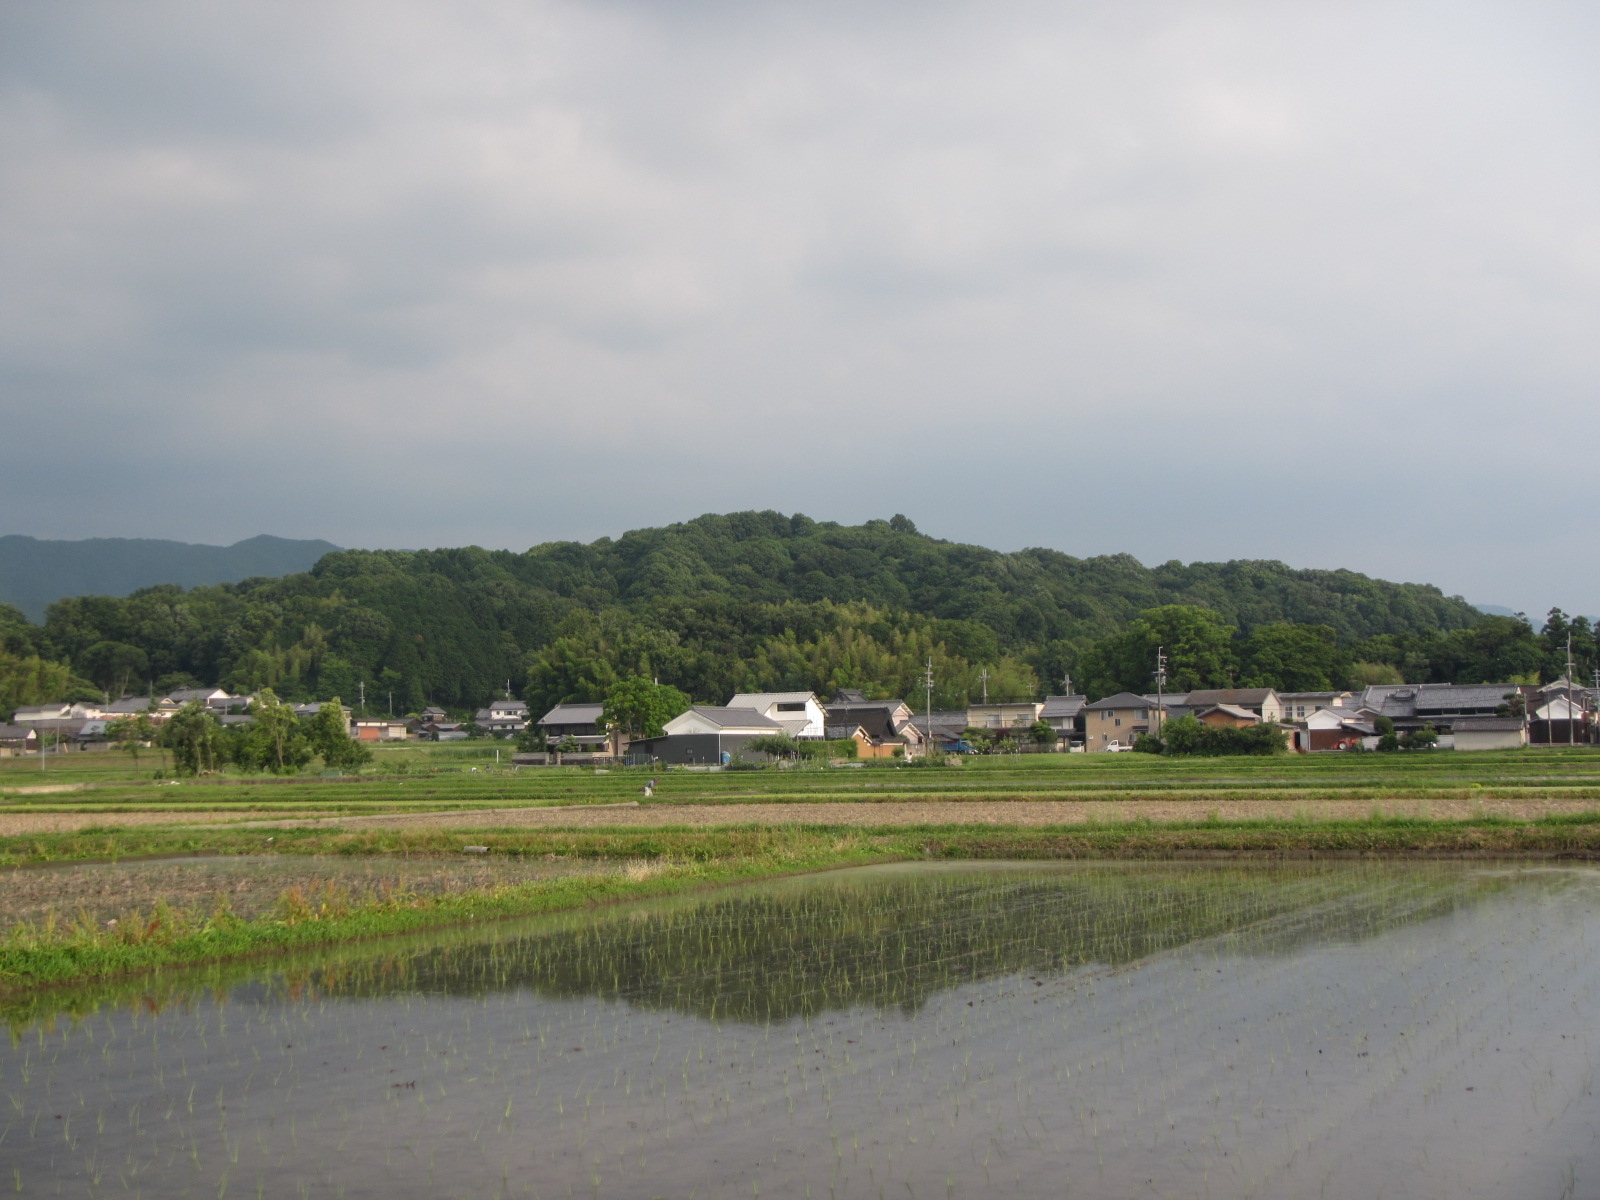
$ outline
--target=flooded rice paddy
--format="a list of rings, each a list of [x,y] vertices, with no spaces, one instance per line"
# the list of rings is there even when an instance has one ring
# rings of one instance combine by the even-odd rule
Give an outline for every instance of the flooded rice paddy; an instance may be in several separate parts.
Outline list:
[[[52,994],[44,1008],[12,1011],[13,1042],[0,1052],[0,1187],[26,1195],[460,1197],[1043,1197],[1551,1197],[1600,1195],[1600,1034],[1600,873],[1588,868],[1342,863],[1322,865],[921,864],[850,871],[338,950],[327,955],[174,974],[94,992]]]

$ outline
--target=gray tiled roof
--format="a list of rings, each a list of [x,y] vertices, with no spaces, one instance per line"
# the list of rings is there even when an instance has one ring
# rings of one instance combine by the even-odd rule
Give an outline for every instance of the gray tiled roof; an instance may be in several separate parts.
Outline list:
[[[1064,695],[1060,696],[1047,696],[1039,713],[1040,719],[1067,718],[1074,716],[1087,703],[1085,695]]]
[[[598,722],[603,712],[603,703],[568,703],[555,706],[538,721],[539,725],[593,724]]]
[[[724,727],[769,728],[775,732],[783,730],[783,726],[779,722],[769,719],[752,708],[739,708],[724,706],[701,706],[697,705],[692,707],[691,711],[713,723]]]
[[[1257,719],[1257,714],[1252,711],[1233,704],[1222,703],[1207,706],[1197,711],[1196,716],[1202,716],[1209,712],[1220,712],[1237,719],[1248,719],[1253,721]]]
[[[1505,702],[1505,696],[1515,690],[1515,685],[1506,684],[1458,685],[1424,685],[1418,689],[1415,704],[1417,714],[1466,711],[1475,709],[1491,711]]]
[[[815,694],[811,692],[796,692],[748,693],[737,693],[730,699],[728,707],[740,707],[755,708],[758,704],[762,705],[776,703],[802,703],[815,700]]]

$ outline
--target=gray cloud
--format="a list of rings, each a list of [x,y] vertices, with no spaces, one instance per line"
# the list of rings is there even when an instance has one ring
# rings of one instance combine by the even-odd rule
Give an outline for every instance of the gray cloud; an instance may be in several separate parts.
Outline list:
[[[564,3],[120,4],[68,2],[8,9],[0,56],[1,494],[7,529],[44,536],[147,535],[222,541],[262,531],[366,545],[529,544],[753,506],[850,521],[902,510],[941,536],[1145,558],[1266,557],[1433,581],[1482,601],[1589,609],[1600,578],[1550,516],[1580,490],[1600,368],[1600,164],[1595,137],[1597,16],[1569,3],[828,3]]]

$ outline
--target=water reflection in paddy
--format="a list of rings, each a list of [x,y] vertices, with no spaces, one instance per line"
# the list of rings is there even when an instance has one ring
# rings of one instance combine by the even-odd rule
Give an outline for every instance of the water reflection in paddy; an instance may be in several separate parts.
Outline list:
[[[24,1195],[665,1196],[1520,1196],[1600,1194],[1600,1123],[1590,1022],[1600,984],[1600,874],[1590,870],[1350,863],[1327,865],[913,865],[848,872],[343,951],[316,959],[201,972],[102,994],[55,997],[76,1019],[15,1016],[18,1040],[0,1055],[0,1163]]]

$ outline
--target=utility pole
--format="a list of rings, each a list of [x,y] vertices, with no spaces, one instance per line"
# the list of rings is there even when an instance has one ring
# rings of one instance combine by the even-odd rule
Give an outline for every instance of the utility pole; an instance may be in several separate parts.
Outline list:
[[[1594,703],[1593,710],[1595,714],[1597,729],[1600,729],[1600,664],[1593,669],[1593,677],[1595,685],[1594,690]]]
[[[1068,696],[1072,695],[1072,678],[1069,672],[1065,672],[1062,683],[1064,690],[1064,694]]]
[[[987,706],[987,685],[990,675],[985,667],[980,673],[980,679],[982,690],[982,703]]]
[[[931,695],[933,683],[933,672],[931,655],[926,660],[925,677],[924,675],[926,711],[926,741],[924,753],[925,757],[932,752],[933,740]]]
[[[1569,628],[1567,635],[1566,644],[1566,673],[1568,717],[1569,746],[1575,744],[1574,717],[1575,710],[1573,693],[1575,686],[1573,678],[1574,670],[1572,651],[1572,636]]]
[[[359,706],[359,710],[363,716],[365,713],[364,686],[364,680],[358,682]]]
[[[1164,710],[1164,687],[1166,676],[1167,657],[1164,653],[1164,646],[1158,646],[1155,675],[1158,691],[1158,700],[1156,710],[1156,735],[1159,739]]]

